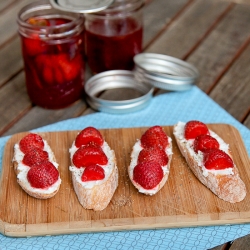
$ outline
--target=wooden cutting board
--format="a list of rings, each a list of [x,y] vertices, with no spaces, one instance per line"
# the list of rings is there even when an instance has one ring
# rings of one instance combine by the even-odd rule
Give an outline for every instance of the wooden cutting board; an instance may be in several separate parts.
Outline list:
[[[5,147],[0,185],[0,230],[2,234],[16,237],[42,235],[51,235],[75,233],[106,231],[182,227],[216,225],[245,223],[250,222],[250,169],[249,158],[239,132],[232,126],[224,124],[213,124],[207,126],[223,138],[230,145],[234,160],[238,167],[241,176],[247,187],[247,196],[241,203],[231,204],[221,200],[199,182],[189,169],[178,149],[173,134],[173,127],[164,126],[165,131],[173,140],[173,157],[168,181],[162,189],[154,196],[148,196],[138,193],[130,181],[127,172],[127,167],[130,162],[130,153],[133,145],[147,128],[129,128],[100,130],[110,147],[115,150],[119,172],[119,185],[109,205],[105,210],[98,212],[86,210],[80,205],[74,192],[68,168],[69,164],[69,157],[68,150],[79,131],[51,132],[45,132],[39,133],[50,145],[60,165],[59,169],[62,181],[59,192],[52,198],[47,200],[38,200],[27,195],[16,182],[16,178],[12,164],[13,150],[13,145],[27,133],[16,134],[10,138]]]

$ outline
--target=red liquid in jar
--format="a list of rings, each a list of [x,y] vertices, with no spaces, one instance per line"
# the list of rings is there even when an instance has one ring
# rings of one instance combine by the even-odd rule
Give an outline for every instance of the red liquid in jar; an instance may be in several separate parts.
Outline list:
[[[109,23],[104,20],[95,20],[85,32],[86,53],[88,59],[88,63],[91,69],[95,73],[97,73],[109,70],[119,69],[132,70],[134,66],[133,57],[142,51],[142,27],[137,25],[135,20],[129,18],[125,18],[122,20],[111,20]]]
[[[56,109],[65,107],[77,100],[81,98],[83,91],[84,70],[83,59],[83,45],[80,44],[83,42],[83,34],[69,38],[65,43],[59,43],[55,42],[53,43],[42,40],[35,33],[28,37],[22,37],[22,46],[26,77],[26,84],[28,93],[32,102],[40,106],[47,108]],[[59,18],[44,19],[32,18],[26,21],[31,24],[35,24],[41,26],[51,26],[68,23],[70,20]]]

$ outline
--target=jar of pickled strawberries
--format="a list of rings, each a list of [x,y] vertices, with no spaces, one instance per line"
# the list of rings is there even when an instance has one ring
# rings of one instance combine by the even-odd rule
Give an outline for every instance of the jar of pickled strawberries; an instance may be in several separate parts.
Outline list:
[[[82,97],[83,92],[85,63],[84,62],[84,19],[83,15],[74,13],[57,10],[52,7],[48,0],[42,0],[32,3],[21,9],[18,15],[19,32],[21,39],[23,56],[25,71],[27,92],[30,98],[33,103],[44,108],[55,109],[63,108],[71,104]]]

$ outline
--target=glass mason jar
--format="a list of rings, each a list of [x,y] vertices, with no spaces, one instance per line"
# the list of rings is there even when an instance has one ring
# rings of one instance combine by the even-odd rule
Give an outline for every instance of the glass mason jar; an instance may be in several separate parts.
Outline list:
[[[143,1],[139,0],[117,0],[105,10],[98,12],[85,15],[85,51],[89,66],[93,73],[97,73],[109,70],[119,69],[132,70],[134,65],[133,60],[134,56],[142,51],[143,23],[142,17]]]
[[[22,44],[22,49],[25,71],[27,92],[32,102],[44,108],[56,109],[65,107],[81,98],[83,91],[85,65],[84,60],[84,19],[82,15],[65,12],[52,8],[48,0],[40,0],[32,3],[21,9],[18,15],[19,32]]]

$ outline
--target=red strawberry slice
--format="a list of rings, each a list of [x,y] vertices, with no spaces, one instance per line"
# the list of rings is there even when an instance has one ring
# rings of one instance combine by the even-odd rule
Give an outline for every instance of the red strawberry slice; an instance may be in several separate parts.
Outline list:
[[[152,189],[158,185],[162,179],[163,177],[163,172],[162,168],[159,163],[155,162],[144,162],[136,165],[133,172],[133,180],[140,185],[145,189]]]
[[[185,138],[188,139],[194,139],[198,136],[202,134],[209,134],[209,131],[206,125],[203,123],[199,121],[194,120],[186,123],[184,129]]]
[[[104,169],[101,167],[97,165],[91,165],[85,168],[83,173],[81,179],[84,183],[86,181],[90,181],[101,180],[105,178],[105,176]]]
[[[30,167],[31,167],[38,164],[42,163],[42,162],[47,160],[48,162],[48,153],[39,148],[34,148],[25,154],[22,162],[26,165]]]
[[[158,126],[154,126],[150,128],[142,135],[141,140],[141,145],[143,148],[158,147],[163,149],[164,151],[168,144],[168,138],[164,131],[163,131],[162,127]]]
[[[52,163],[48,161],[42,163],[41,164],[35,165],[31,168],[30,169],[27,174],[27,178],[31,186],[35,188],[40,188],[44,189],[51,186],[52,185],[57,181],[59,177],[59,173],[58,171]]]
[[[194,141],[194,150],[197,154],[198,152],[198,150],[202,152],[203,152],[208,149],[212,148],[216,148],[219,149],[219,144],[217,140],[211,136],[209,135],[200,135],[196,137]]]
[[[69,55],[67,54],[60,54],[56,56],[56,63],[58,63],[58,66],[63,73],[63,76],[66,81],[71,81],[75,79],[79,74],[81,72],[82,62],[81,56],[80,53],[77,54],[73,57],[75,58],[69,58]]]
[[[69,58],[68,54],[51,55],[49,54],[44,54],[37,56],[35,62],[38,70],[41,71],[41,76],[46,84],[51,85],[63,84],[70,81],[74,80],[81,72],[82,63],[80,54],[78,54],[72,59]]]
[[[31,34],[33,35],[29,38],[24,37],[22,38],[23,44],[23,49],[24,53],[26,53],[30,56],[35,56],[43,53],[47,51],[48,48],[46,43],[40,39],[38,35],[34,34]]]
[[[20,142],[19,143],[20,150],[25,154],[29,152],[31,150],[35,148],[38,148],[43,149],[44,147],[44,143],[42,137],[40,135],[32,133],[29,133],[29,134],[22,138]]]
[[[211,169],[216,170],[222,170],[228,168],[233,168],[234,164],[233,161],[228,154],[223,151],[219,149],[209,149],[204,152],[204,162],[205,168],[211,170]]]
[[[167,165],[168,161],[168,157],[165,151],[164,150],[157,147],[153,148],[146,148],[141,150],[138,156],[137,164],[138,163],[140,163],[152,161],[157,162],[162,166],[163,166]]]
[[[75,146],[78,147],[83,146],[81,145],[86,145],[90,143],[94,143],[102,147],[104,140],[101,134],[96,128],[92,127],[88,127],[84,129],[77,135],[75,142]]]
[[[82,146],[77,150],[73,156],[73,160],[72,158],[73,163],[77,168],[90,166],[90,165],[94,164],[105,165],[108,163],[108,159],[107,157],[100,146],[91,144],[90,145]]]

